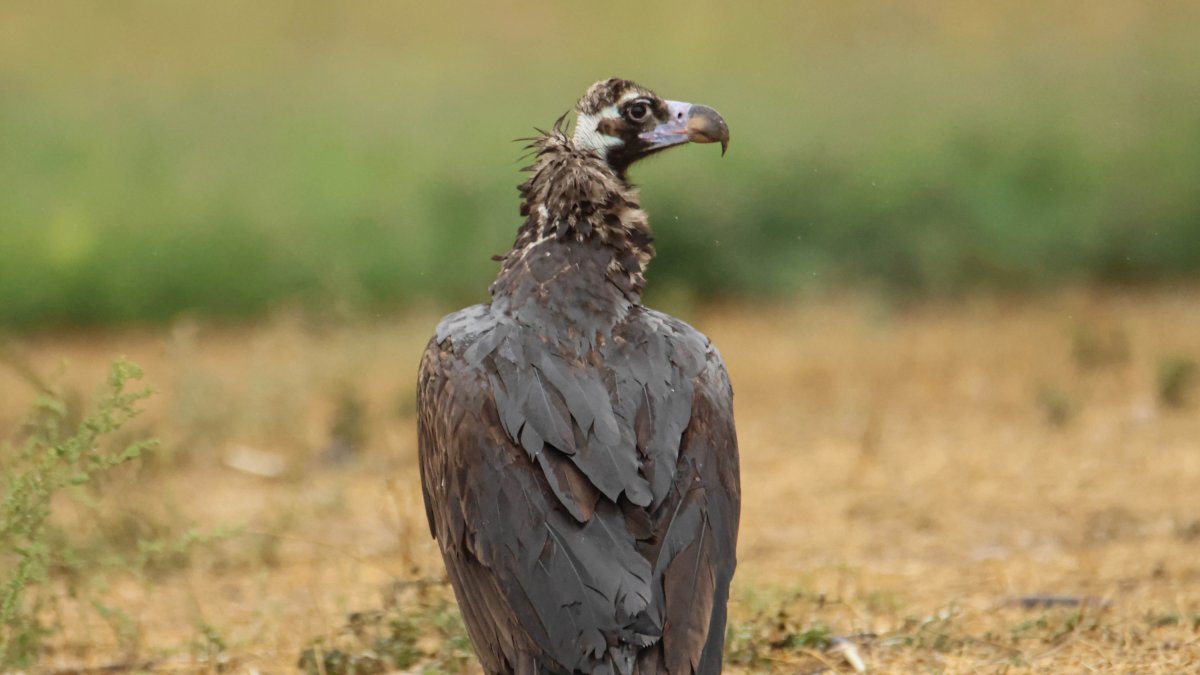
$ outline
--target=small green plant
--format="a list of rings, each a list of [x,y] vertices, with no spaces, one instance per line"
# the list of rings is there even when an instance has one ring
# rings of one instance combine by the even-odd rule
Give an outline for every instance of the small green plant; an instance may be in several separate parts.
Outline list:
[[[1157,392],[1159,400],[1163,405],[1173,408],[1181,408],[1187,405],[1192,390],[1195,386],[1200,372],[1200,367],[1195,360],[1184,357],[1175,356],[1162,359],[1159,363],[1157,375]]]
[[[349,613],[345,626],[334,633],[314,638],[300,655],[297,666],[310,675],[358,675],[420,668],[420,672],[428,674],[464,672],[475,657],[457,606],[440,585],[436,587],[424,580],[399,583],[405,587],[403,592],[387,591],[384,600],[385,609]]]
[[[108,439],[139,413],[139,404],[151,393],[145,388],[129,390],[130,383],[140,379],[143,372],[131,362],[119,361],[112,364],[105,391],[98,399],[94,413],[74,423],[69,405],[44,386],[24,427],[23,440],[0,448],[0,551],[5,551],[0,563],[0,668],[28,668],[36,659],[42,642],[50,631],[43,618],[56,601],[56,595],[50,584],[52,577],[83,580],[81,560],[66,537],[51,521],[57,496],[71,493],[130,462],[156,443],[152,440],[140,440],[114,446]],[[95,602],[91,606],[124,639],[134,639],[136,628],[121,611]]]
[[[433,659],[434,665],[440,670],[452,672],[462,672],[474,658],[474,652],[457,604],[444,597],[429,605],[430,620],[440,640],[440,645]]]
[[[1060,387],[1049,384],[1044,384],[1039,389],[1036,397],[1037,405],[1040,409],[1047,424],[1056,428],[1065,426],[1075,414],[1076,409],[1069,395]]]
[[[1131,350],[1128,337],[1124,331],[1115,328],[1107,331],[1088,325],[1076,326],[1072,339],[1072,357],[1079,370],[1092,371],[1113,368],[1125,365],[1131,360]]]
[[[228,648],[227,641],[216,627],[204,621],[200,621],[195,626],[195,635],[192,642],[192,651],[211,667],[215,671],[219,671],[223,663],[227,661],[226,652]]]
[[[1183,618],[1179,613],[1173,612],[1162,612],[1148,611],[1145,616],[1145,622],[1152,628],[1158,628],[1168,626],[1174,626],[1182,623]]]
[[[344,464],[355,458],[365,446],[367,433],[366,407],[361,397],[348,385],[340,394],[337,400],[336,408],[330,430],[328,444],[321,454],[325,461],[336,464]]]
[[[725,656],[727,662],[755,669],[762,669],[781,658],[808,651],[824,651],[833,644],[833,632],[825,622],[811,619],[811,614],[825,604],[825,598],[793,589],[764,597],[747,597],[744,602],[757,608],[750,616],[729,621],[726,629]]]

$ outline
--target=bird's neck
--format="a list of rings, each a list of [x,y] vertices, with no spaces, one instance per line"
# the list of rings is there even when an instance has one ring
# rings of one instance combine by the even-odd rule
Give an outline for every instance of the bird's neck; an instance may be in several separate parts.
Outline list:
[[[490,288],[494,305],[521,319],[575,324],[581,321],[603,324],[621,319],[631,306],[638,304],[645,283],[644,270],[655,253],[646,214],[639,206],[637,191],[592,152],[577,150],[566,136],[556,131],[533,142],[538,160],[528,168],[532,175],[519,189],[523,199],[520,212],[525,218],[512,249],[503,258],[502,270]]]

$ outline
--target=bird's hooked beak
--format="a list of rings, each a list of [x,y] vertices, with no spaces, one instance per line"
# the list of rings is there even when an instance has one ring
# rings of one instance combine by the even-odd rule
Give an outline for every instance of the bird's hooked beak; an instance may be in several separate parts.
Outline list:
[[[639,138],[649,144],[649,151],[657,150],[689,142],[704,143],[720,142],[722,149],[722,156],[726,153],[729,141],[729,131],[725,120],[713,109],[707,106],[667,100],[668,112],[668,119],[649,131],[640,134]]]

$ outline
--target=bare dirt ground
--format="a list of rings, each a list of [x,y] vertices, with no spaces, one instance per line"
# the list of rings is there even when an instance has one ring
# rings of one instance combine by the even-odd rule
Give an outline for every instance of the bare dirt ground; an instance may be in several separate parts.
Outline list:
[[[743,466],[744,507],[729,650],[731,672],[853,672],[853,663],[830,640],[845,636],[871,673],[1200,672],[1200,389],[1186,364],[1200,359],[1200,287],[1152,291],[1071,291],[1036,299],[992,299],[902,308],[859,298],[825,299],[765,307],[714,307],[689,317],[721,347],[733,378]],[[273,672],[294,670],[301,652],[315,637],[354,642],[347,615],[383,609],[415,623],[411,672],[478,672],[464,654],[421,505],[415,458],[413,385],[419,353],[437,317],[433,311],[393,319],[334,321],[285,311],[254,327],[221,327],[183,319],[167,330],[17,338],[14,350],[65,391],[93,392],[113,356],[124,355],[143,366],[155,390],[141,424],[163,440],[163,447],[128,476],[109,484],[95,512],[61,507],[78,531],[112,540],[188,536],[170,565],[98,575],[88,593],[125,614],[122,622],[103,621],[88,602],[63,601],[40,668],[76,672],[105,667],[180,671]],[[0,371],[0,429],[15,429],[34,392],[8,368]]]

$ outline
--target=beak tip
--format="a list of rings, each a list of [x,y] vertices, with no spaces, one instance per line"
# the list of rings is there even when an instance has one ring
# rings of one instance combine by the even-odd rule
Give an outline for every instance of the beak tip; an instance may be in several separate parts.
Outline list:
[[[695,105],[690,108],[687,126],[689,141],[703,143],[720,143],[723,157],[726,153],[729,141],[729,131],[726,123],[722,116],[709,106]]]

